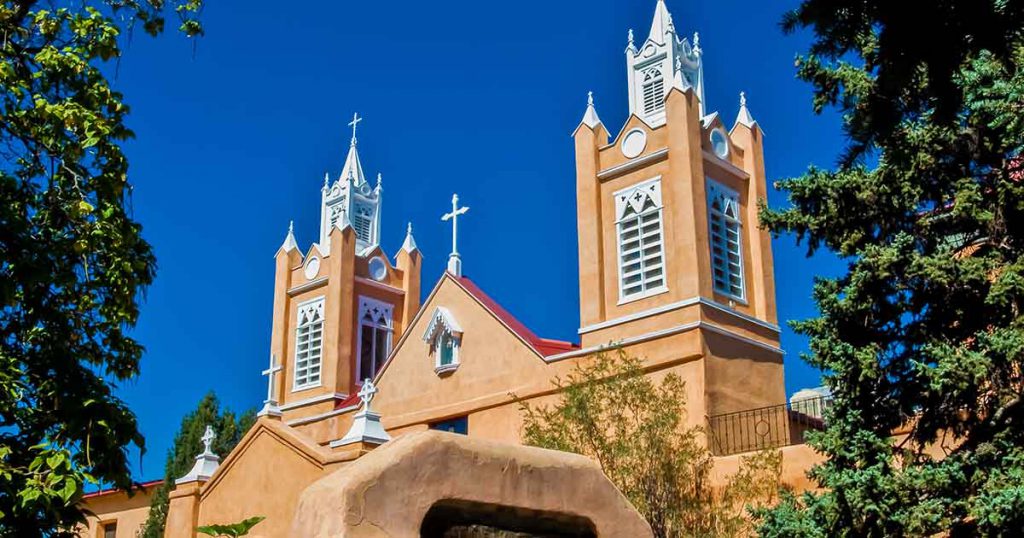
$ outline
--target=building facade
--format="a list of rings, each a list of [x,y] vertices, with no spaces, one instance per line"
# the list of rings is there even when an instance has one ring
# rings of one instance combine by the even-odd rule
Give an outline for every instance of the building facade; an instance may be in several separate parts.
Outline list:
[[[678,31],[663,0],[657,0],[649,34],[641,42],[630,31],[625,53],[630,116],[614,135],[600,119],[592,95],[574,134],[576,176],[580,311],[579,343],[539,338],[462,273],[456,226],[467,210],[456,198],[444,218],[453,225],[453,244],[445,274],[423,295],[420,278],[423,259],[410,228],[393,261],[378,245],[384,191],[379,174],[374,185],[367,180],[359,157],[354,116],[352,141],[341,174],[325,177],[321,191],[319,240],[301,251],[290,228],[276,255],[268,393],[257,424],[209,477],[179,483],[172,497],[167,536],[193,536],[195,525],[235,522],[256,514],[267,516],[257,535],[288,536],[304,492],[327,476],[350,467],[376,445],[428,430],[446,430],[485,442],[521,444],[522,402],[539,403],[553,399],[551,380],[603,351],[616,347],[641,360],[653,379],[675,372],[687,383],[687,421],[704,427],[712,417],[785,404],[783,354],[779,342],[770,236],[757,226],[757,203],[767,197],[762,132],[741,94],[738,111],[731,125],[704,103],[703,55],[697,34],[686,38]],[[808,459],[802,452],[783,465],[786,479],[799,488]],[[735,468],[735,458],[724,457],[721,468]]]

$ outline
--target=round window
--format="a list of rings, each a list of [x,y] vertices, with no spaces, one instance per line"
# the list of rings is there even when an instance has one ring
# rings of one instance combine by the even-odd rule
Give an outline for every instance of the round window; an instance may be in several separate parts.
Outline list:
[[[369,271],[371,278],[377,281],[383,281],[387,275],[387,266],[383,259],[379,257],[374,257],[369,262]]]
[[[729,153],[729,142],[726,133],[720,128],[716,128],[710,132],[710,140],[713,151],[719,158],[725,159]]]
[[[320,259],[315,256],[309,258],[304,268],[304,274],[307,279],[311,280],[316,277],[319,272],[320,266]]]

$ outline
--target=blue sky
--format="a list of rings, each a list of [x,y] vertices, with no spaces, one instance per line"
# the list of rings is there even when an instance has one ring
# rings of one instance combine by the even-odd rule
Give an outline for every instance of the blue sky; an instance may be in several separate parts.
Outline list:
[[[126,94],[137,139],[129,143],[134,213],[159,259],[158,277],[146,295],[136,336],[147,348],[140,377],[117,390],[138,414],[149,451],[135,470],[139,480],[162,476],[164,457],[181,417],[211,388],[233,409],[259,406],[264,395],[272,309],[273,257],[292,218],[303,251],[316,236],[320,185],[325,171],[339,174],[351,134],[346,124],[357,110],[365,119],[359,130],[360,154],[367,174],[384,176],[383,247],[392,254],[400,247],[408,220],[425,255],[424,293],[443,273],[451,231],[440,219],[455,191],[471,209],[459,230],[465,273],[539,335],[574,340],[578,317],[573,131],[583,114],[587,91],[593,89],[600,117],[616,133],[627,117],[624,51],[628,28],[646,37],[656,0],[520,0],[516,2],[326,2],[284,6],[279,2],[221,0],[209,3],[202,15],[207,33],[195,46],[173,33],[155,41],[136,34],[117,71],[116,88]],[[766,164],[770,180],[799,175],[810,163],[831,166],[844,143],[836,114],[813,115],[810,87],[794,78],[793,56],[807,47],[808,35],[783,36],[777,21],[795,2],[668,0],[678,30],[688,35],[699,30],[705,58],[707,110],[719,110],[730,124],[738,109],[738,91],[746,90],[751,111],[766,133]],[[808,260],[791,237],[774,241],[780,322],[814,315],[810,294],[813,274],[836,274],[842,264],[826,254]],[[818,383],[818,374],[798,358],[807,343],[787,328],[784,332],[787,392]],[[772,191],[769,202],[776,207],[786,204],[784,195]]]

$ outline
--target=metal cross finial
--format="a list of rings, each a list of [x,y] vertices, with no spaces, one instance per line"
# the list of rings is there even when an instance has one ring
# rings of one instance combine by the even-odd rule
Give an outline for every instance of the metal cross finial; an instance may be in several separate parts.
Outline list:
[[[458,195],[453,193],[452,202],[452,211],[442,216],[443,221],[452,220],[452,251],[449,257],[448,271],[452,273],[456,276],[461,276],[461,262],[457,247],[457,226],[458,216],[465,214],[469,209],[469,207],[458,207]]]
[[[354,146],[357,140],[356,135],[357,126],[359,122],[363,121],[363,118],[359,117],[358,113],[354,113],[352,122],[347,124],[352,127],[352,137],[351,144]]]
[[[379,390],[370,378],[366,378],[363,383],[360,390],[357,394],[360,398],[363,404],[364,410],[369,410],[372,399]]]
[[[204,444],[204,453],[207,454],[212,453],[212,444],[216,437],[213,428],[207,424],[204,434],[201,439]]]

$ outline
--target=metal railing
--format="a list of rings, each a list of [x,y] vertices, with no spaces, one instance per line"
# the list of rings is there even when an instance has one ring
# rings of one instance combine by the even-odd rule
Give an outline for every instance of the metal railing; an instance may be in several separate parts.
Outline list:
[[[710,448],[714,455],[721,456],[771,448],[775,448],[804,443],[804,432],[824,429],[824,413],[830,401],[826,396],[795,401],[790,403],[712,416],[708,418],[708,436]]]

